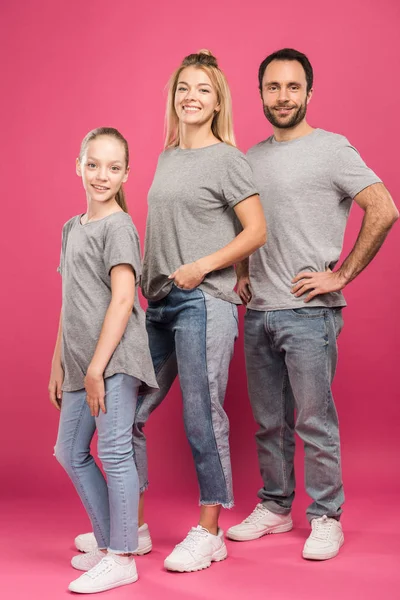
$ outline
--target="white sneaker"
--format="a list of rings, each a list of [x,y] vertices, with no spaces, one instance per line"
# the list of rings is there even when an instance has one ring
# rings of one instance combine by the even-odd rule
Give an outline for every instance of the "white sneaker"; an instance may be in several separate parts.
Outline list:
[[[217,535],[213,535],[206,529],[199,525],[191,529],[185,539],[177,545],[170,555],[164,560],[164,565],[167,570],[182,572],[191,572],[201,570],[209,567],[213,561],[223,561],[227,556],[227,549],[224,541],[223,532],[220,528]]]
[[[145,522],[138,530],[138,549],[132,554],[139,555],[143,555],[149,553],[152,549],[152,542],[148,526]],[[75,539],[75,545],[77,549],[82,552],[88,553],[97,550],[97,543],[93,533],[89,533],[83,534],[78,535]]]
[[[259,503],[248,517],[239,524],[231,527],[227,531],[226,536],[230,539],[237,541],[248,541],[257,539],[267,534],[289,532],[293,526],[291,515],[282,515],[271,512],[263,505]]]
[[[339,552],[340,548],[344,542],[344,537],[341,524],[338,520],[325,516],[312,519],[311,523],[312,531],[305,543],[302,554],[304,559],[319,560],[326,560],[335,557]]]
[[[75,569],[83,571],[87,571],[91,569],[95,566],[105,557],[105,553],[100,550],[96,549],[88,553],[81,554],[74,556],[71,560],[71,564]]]
[[[69,584],[68,589],[73,592],[80,593],[95,593],[104,591],[135,582],[138,578],[135,562],[133,558],[126,564],[120,564],[116,556],[108,553],[97,565]]]

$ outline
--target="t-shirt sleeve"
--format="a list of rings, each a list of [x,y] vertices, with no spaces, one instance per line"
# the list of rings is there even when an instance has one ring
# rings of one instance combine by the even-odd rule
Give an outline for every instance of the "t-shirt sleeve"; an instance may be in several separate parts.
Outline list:
[[[68,235],[72,226],[73,221],[72,219],[63,225],[62,234],[61,247],[59,265],[58,264],[57,270],[62,276],[63,274],[64,266]]]
[[[231,158],[227,165],[222,181],[222,190],[224,198],[227,204],[232,208],[237,204],[247,198],[258,193],[258,192],[254,184],[252,170],[245,156],[241,154],[237,154]]]
[[[138,236],[133,226],[128,224],[122,226],[109,228],[106,232],[104,250],[104,261],[108,274],[112,268],[120,264],[127,264],[131,265],[134,271],[137,285],[141,274],[141,256]]]
[[[357,194],[370,185],[381,182],[380,178],[367,166],[356,149],[348,142],[340,147],[333,156],[333,161],[331,169],[331,182],[333,187],[337,190],[342,193],[342,198],[348,197],[353,199]]]

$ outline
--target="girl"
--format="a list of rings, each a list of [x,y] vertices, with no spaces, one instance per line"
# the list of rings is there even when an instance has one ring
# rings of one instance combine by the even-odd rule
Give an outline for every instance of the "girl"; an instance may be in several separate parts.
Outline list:
[[[151,412],[161,403],[178,373],[182,392],[185,429],[193,454],[200,490],[200,521],[164,561],[166,569],[177,571],[197,571],[227,557],[227,551],[218,522],[221,507],[233,507],[232,483],[228,435],[229,429],[228,419],[223,407],[229,366],[238,329],[236,305],[242,302],[233,290],[236,280],[234,266],[266,242],[266,226],[263,212],[246,158],[236,147],[232,125],[231,102],[228,84],[213,55],[204,50],[186,57],[171,78],[167,106],[167,129],[165,150],[160,157],[148,200],[149,208],[147,224],[142,284],[143,293],[148,300],[146,322],[151,352],[160,390],[140,397],[135,419],[134,436],[135,457],[142,493],[147,487],[147,464],[145,438],[143,428]],[[143,496],[140,503],[139,526],[143,523]]]
[[[138,478],[133,458],[132,433],[138,388],[141,382],[157,387],[148,345],[143,312],[139,304],[136,291],[141,271],[138,235],[126,208],[122,185],[128,179],[129,157],[127,142],[116,129],[100,128],[90,132],[83,141],[76,167],[78,174],[82,179],[87,199],[87,212],[68,221],[63,228],[60,270],[63,280],[63,298],[59,329],[53,360],[49,388],[51,402],[61,411],[55,455],[72,480],[91,520],[98,548],[92,553],[73,557],[72,564],[75,568],[87,572],[69,585],[69,590],[82,593],[98,592],[134,582],[138,578],[133,553],[138,545]],[[98,454],[107,477],[106,481],[90,453],[90,443],[97,426],[98,433]]]

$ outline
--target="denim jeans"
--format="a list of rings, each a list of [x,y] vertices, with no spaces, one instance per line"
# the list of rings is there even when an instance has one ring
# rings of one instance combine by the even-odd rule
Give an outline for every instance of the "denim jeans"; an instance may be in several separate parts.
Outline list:
[[[229,366],[238,332],[237,309],[236,305],[214,297],[197,288],[193,290],[183,290],[174,285],[168,295],[159,302],[149,302],[146,317],[146,324],[152,358],[160,389],[139,397],[134,429],[134,450],[141,491],[145,490],[148,484],[146,442],[143,429],[151,413],[164,399],[178,373],[182,394],[185,431],[193,454],[200,490],[200,504],[220,504],[228,508],[233,506],[233,498],[229,443],[229,422],[223,406],[228,377]]]
[[[133,456],[132,433],[137,396],[140,381],[133,377],[125,374],[117,374],[105,380],[105,395],[106,413],[100,412],[98,417],[92,417],[86,401],[86,390],[63,393],[58,436],[55,449],[55,455],[70,477],[79,495],[91,521],[98,546],[121,554],[135,551],[138,546],[138,511],[139,489],[138,478]],[[90,443],[97,427],[98,433],[98,455],[107,477],[107,482],[90,453]]]
[[[341,467],[338,419],[331,390],[331,385],[335,372],[337,360],[337,338],[343,325],[341,310],[321,307],[306,307],[291,310],[263,311],[248,310],[245,317],[245,351],[249,393],[254,416],[259,426],[256,438],[260,469],[264,485],[258,494],[263,504],[274,513],[289,514],[295,493],[294,455],[295,447],[295,430],[303,442],[305,451],[305,482],[307,492],[313,501],[307,510],[308,520],[324,515],[338,519],[342,511],[341,507],[344,501]]]

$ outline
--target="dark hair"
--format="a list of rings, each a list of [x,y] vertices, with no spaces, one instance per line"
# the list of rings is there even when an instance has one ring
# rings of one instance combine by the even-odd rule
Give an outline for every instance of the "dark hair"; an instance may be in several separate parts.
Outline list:
[[[288,61],[298,61],[302,66],[305,72],[307,84],[307,93],[310,91],[313,85],[313,69],[306,55],[294,49],[288,48],[284,48],[273,53],[266,57],[260,65],[258,75],[260,92],[262,89],[262,82],[265,71],[267,67],[273,60]]]
[[[99,127],[89,132],[82,141],[79,157],[80,163],[89,143],[89,142],[100,136],[108,136],[120,141],[124,148],[125,154],[125,167],[129,167],[129,149],[127,141],[117,129],[108,127]],[[116,195],[116,201],[124,212],[128,212],[124,191],[122,185]]]

